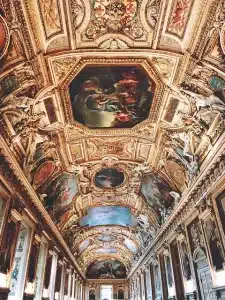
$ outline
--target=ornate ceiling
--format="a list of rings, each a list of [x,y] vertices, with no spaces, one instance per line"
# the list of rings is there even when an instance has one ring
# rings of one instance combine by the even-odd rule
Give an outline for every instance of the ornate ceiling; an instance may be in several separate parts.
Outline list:
[[[225,69],[224,64],[225,42],[225,4],[223,0],[161,0],[102,0],[89,1],[75,0],[60,1],[54,0],[0,0],[1,12],[0,26],[5,34],[0,41],[1,70],[0,79],[0,99],[1,132],[24,172],[84,272],[95,262],[109,262],[125,265],[124,272],[103,275],[121,278],[125,276],[143,254],[182,197],[193,183],[204,164],[204,160],[224,130],[224,105]]]

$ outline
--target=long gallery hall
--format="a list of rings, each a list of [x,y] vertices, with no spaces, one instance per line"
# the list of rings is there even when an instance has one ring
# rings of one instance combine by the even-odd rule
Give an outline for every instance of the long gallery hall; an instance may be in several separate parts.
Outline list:
[[[0,300],[225,300],[225,0],[0,0]]]

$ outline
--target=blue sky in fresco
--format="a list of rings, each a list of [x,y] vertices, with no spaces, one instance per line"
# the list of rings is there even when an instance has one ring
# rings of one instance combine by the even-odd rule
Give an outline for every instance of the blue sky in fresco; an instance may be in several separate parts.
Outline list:
[[[96,207],[89,209],[88,214],[89,215],[84,216],[80,221],[80,226],[88,226],[93,227],[91,226],[106,225],[113,225],[130,226],[134,226],[138,225],[136,220],[132,215],[130,209],[126,207],[114,206],[106,206],[104,207]]]

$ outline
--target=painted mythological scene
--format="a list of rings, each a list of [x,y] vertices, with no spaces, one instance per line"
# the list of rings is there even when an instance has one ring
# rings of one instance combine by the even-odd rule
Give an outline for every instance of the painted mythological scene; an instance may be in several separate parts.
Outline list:
[[[130,128],[148,118],[153,99],[155,87],[155,84],[142,69],[134,66],[89,66],[82,70],[71,83],[69,89],[74,119],[79,122],[91,128]]]
[[[163,220],[167,214],[169,214],[172,206],[173,206],[174,199],[171,194],[172,194],[172,189],[168,183],[167,184],[166,180],[159,175],[155,173],[152,173],[144,176],[141,191],[150,206],[155,210],[159,217],[159,221],[163,222]]]
[[[126,207],[114,206],[105,206],[101,207],[98,207],[90,208],[87,215],[81,218],[80,223],[79,221],[80,226],[90,226],[88,227],[103,225],[109,225],[130,226],[136,226],[137,224],[136,218],[132,216],[130,209]]]
[[[65,172],[53,180],[49,186],[46,191],[47,196],[45,200],[45,206],[48,211],[55,219],[58,223],[60,214],[63,213],[68,206],[70,204],[77,193],[78,192],[78,188],[75,175],[72,175],[68,173]]]
[[[126,271],[125,266],[120,262],[121,261],[108,259],[108,260],[99,261],[95,262],[88,267],[86,276],[87,276],[88,279],[111,279],[113,278],[118,279],[125,278],[126,276]]]

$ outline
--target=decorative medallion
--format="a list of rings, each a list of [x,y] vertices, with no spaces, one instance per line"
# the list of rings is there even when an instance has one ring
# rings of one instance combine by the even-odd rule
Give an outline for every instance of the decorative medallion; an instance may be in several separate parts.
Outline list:
[[[121,185],[124,181],[124,173],[116,169],[112,168],[104,168],[96,173],[95,178],[95,183],[98,187],[103,188],[113,188]]]
[[[222,78],[218,76],[214,75],[212,76],[211,77],[209,81],[211,88],[215,89],[213,90],[224,89],[225,87],[225,80]]]
[[[91,39],[95,38],[103,33],[105,33],[108,31],[114,32],[118,32],[122,30],[129,22],[133,20],[136,14],[137,10],[137,1],[133,0],[95,0],[94,3],[93,15],[93,19],[86,31],[86,36]]]
[[[8,26],[3,17],[0,15],[0,47],[0,60],[6,53],[9,45],[10,39],[10,34]]]
[[[176,185],[181,186],[183,186],[185,184],[186,180],[186,176],[184,171],[181,167],[180,165],[175,162],[171,160],[172,161],[167,161],[165,164],[165,169],[168,176],[174,181]]]

